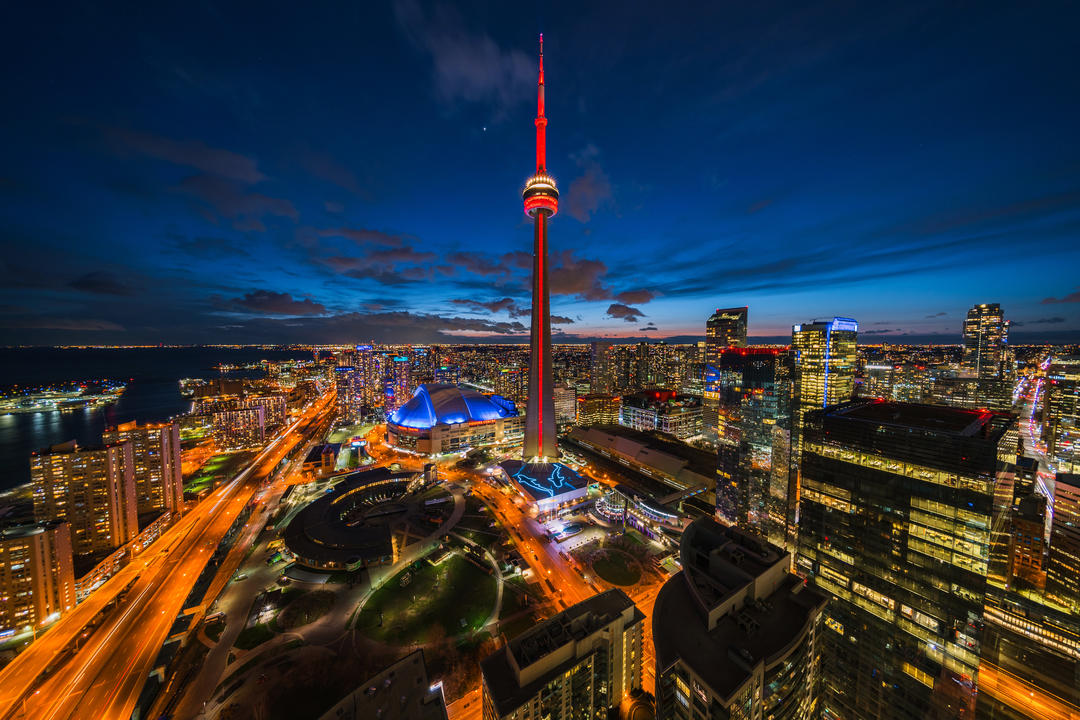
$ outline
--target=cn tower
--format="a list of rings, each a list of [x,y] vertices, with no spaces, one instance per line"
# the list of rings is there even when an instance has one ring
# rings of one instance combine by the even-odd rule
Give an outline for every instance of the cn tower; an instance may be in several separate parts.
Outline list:
[[[534,221],[534,256],[533,271],[529,390],[523,446],[523,459],[526,463],[551,461],[558,457],[552,389],[552,364],[548,275],[547,222],[556,213],[558,205],[558,193],[554,179],[546,172],[546,118],[544,114],[545,96],[543,58],[543,37],[541,33],[540,41],[536,128],[536,173],[528,180],[522,193],[525,211]]]

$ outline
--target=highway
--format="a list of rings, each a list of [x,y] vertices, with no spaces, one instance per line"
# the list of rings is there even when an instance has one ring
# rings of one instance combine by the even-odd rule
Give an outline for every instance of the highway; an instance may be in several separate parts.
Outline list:
[[[978,690],[1036,720],[1080,720],[1080,708],[1065,701],[993,664],[983,661],[979,665]]]
[[[1052,514],[1053,506],[1053,482],[1055,475],[1055,469],[1046,454],[1046,445],[1041,438],[1041,427],[1036,420],[1036,415],[1044,389],[1045,379],[1036,377],[1020,380],[1017,393],[1021,408],[1019,423],[1026,455],[1039,461],[1039,469],[1037,473],[1037,484],[1039,491],[1049,499],[1048,507]]]
[[[216,489],[136,558],[0,672],[0,718],[30,718],[50,720],[65,718],[129,718],[159,651],[209,557],[260,485],[268,479],[282,458],[311,431],[320,426],[335,407],[329,393],[308,408],[255,458],[251,465],[230,482]],[[90,621],[126,588],[126,593],[96,629],[89,630]],[[68,661],[62,663],[64,650],[76,636],[88,636]],[[35,683],[46,668],[55,671],[35,688]]]

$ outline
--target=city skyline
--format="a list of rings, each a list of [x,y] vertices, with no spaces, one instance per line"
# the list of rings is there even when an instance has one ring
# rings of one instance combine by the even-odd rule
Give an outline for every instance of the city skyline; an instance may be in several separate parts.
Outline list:
[[[499,720],[858,720],[1078,720],[1080,714],[1080,162],[1075,8],[826,2],[665,6],[625,3],[519,5],[412,0],[308,8],[270,4],[25,7],[13,12],[0,189],[0,518],[0,718],[109,718]]]
[[[387,8],[292,12],[272,5],[250,27],[239,8],[164,10],[115,17],[101,32],[88,33],[79,9],[48,19],[42,9],[20,8],[14,53],[27,59],[4,86],[10,108],[3,148],[10,161],[0,186],[0,227],[6,249],[0,343],[395,342],[527,341],[529,305],[529,223],[514,206],[530,141],[536,32],[547,34],[554,87],[546,110],[561,130],[547,147],[563,196],[563,214],[551,247],[553,340],[698,338],[714,308],[748,305],[750,341],[784,342],[793,324],[837,316],[856,318],[862,341],[960,342],[964,313],[975,303],[1001,303],[1014,344],[1080,339],[1080,293],[1075,285],[1080,149],[1071,140],[1080,100],[1068,72],[1076,53],[1060,16],[1051,9],[982,8],[976,17],[959,9],[907,5],[884,14],[868,8],[713,8],[706,17],[669,11],[659,24],[640,5],[520,18],[511,8],[458,9],[401,2]]]

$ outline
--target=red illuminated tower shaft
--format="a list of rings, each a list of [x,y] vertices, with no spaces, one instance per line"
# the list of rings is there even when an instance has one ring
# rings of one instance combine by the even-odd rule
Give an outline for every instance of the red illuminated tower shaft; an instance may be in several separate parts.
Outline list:
[[[523,460],[527,462],[535,458],[556,459],[558,455],[552,385],[552,365],[548,271],[547,221],[557,212],[558,194],[554,179],[546,174],[546,119],[544,115],[544,80],[542,35],[540,35],[540,47],[536,128],[536,173],[529,179],[523,192],[524,210],[534,221],[534,251],[529,389],[523,446]]]

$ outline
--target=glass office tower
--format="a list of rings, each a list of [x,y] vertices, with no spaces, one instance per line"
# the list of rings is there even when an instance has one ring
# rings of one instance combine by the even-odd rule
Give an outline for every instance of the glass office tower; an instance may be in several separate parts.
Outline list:
[[[729,347],[746,347],[748,307],[718,309],[706,320],[706,338],[704,346],[703,369],[704,396],[703,407],[703,419],[706,437],[716,439],[719,429],[719,406],[718,367],[721,353]]]
[[[836,317],[830,320],[817,320],[811,323],[792,326],[792,348],[794,375],[792,391],[792,429],[787,455],[790,463],[786,518],[789,540],[788,547],[793,547],[798,530],[798,510],[801,484],[799,474],[799,459],[801,454],[804,419],[808,412],[847,401],[853,396],[857,363],[857,341],[858,323],[853,319]]]
[[[834,596],[826,612],[823,660],[825,717],[846,718],[973,717],[990,547],[995,484],[1012,468],[1002,459],[1015,457],[1016,438],[1009,416],[996,413],[861,399],[807,414],[801,463],[801,499],[797,565],[814,586]]]
[[[719,517],[729,523],[737,524],[780,546],[784,545],[784,524],[773,529],[768,508],[772,471],[774,427],[790,428],[791,369],[789,353],[773,348],[727,348],[718,357],[719,441],[717,491]]]

